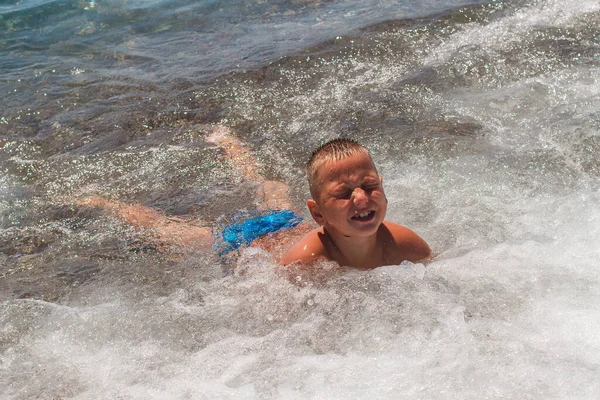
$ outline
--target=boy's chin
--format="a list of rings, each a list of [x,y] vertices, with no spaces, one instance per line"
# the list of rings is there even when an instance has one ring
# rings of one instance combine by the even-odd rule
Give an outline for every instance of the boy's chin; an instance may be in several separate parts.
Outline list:
[[[340,229],[336,227],[329,225],[324,226],[330,234],[336,235],[340,235],[346,237],[368,237],[376,234],[378,230],[381,223],[377,224],[367,224],[356,226],[353,224],[352,226],[344,227],[344,229]]]

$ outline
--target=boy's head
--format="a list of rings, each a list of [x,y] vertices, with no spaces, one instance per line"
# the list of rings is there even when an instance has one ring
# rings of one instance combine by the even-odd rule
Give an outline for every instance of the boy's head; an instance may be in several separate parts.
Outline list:
[[[327,228],[330,233],[336,231],[346,236],[360,236],[374,234],[384,219],[387,207],[387,203],[380,178],[368,150],[363,146],[351,139],[336,139],[326,143],[314,151],[307,164],[307,175],[312,199],[307,202],[311,214],[317,223]]]
[[[324,164],[339,161],[348,157],[356,155],[364,155],[371,159],[369,150],[354,140],[350,139],[338,138],[329,141],[319,147],[313,152],[306,165],[306,174],[311,195],[316,200],[319,196],[322,177],[320,174],[320,169]]]

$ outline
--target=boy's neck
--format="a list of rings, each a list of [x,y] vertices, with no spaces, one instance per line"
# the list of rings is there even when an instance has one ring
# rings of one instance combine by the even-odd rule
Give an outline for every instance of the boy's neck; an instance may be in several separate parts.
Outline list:
[[[342,235],[337,235],[333,232],[323,227],[323,231],[327,234],[333,248],[330,256],[341,265],[358,269],[368,269],[380,266],[383,260],[383,248],[378,246],[377,233],[373,235],[365,237],[350,237]]]

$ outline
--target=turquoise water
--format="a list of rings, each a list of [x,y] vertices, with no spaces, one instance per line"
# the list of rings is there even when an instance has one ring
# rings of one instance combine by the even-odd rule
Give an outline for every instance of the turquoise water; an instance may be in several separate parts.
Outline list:
[[[400,2],[332,1],[142,2],[5,2],[0,5],[0,329],[0,399],[152,399],[302,398],[511,399],[596,399],[600,393],[600,270],[600,161],[600,4],[596,1],[540,0],[528,2]],[[228,126],[256,157],[260,175],[289,184],[292,205],[306,218],[303,164],[314,147],[338,136],[357,138],[371,149],[390,201],[387,218],[411,227],[427,240],[437,255],[428,266],[407,264],[339,274],[327,282],[310,282],[301,277],[293,284],[279,276],[267,253],[246,248],[234,269],[214,251],[196,251],[181,258],[148,244],[148,232],[138,231],[101,209],[78,206],[75,199],[91,195],[142,204],[198,226],[223,227],[240,212],[253,210],[256,184],[245,180],[207,137],[218,124]]]

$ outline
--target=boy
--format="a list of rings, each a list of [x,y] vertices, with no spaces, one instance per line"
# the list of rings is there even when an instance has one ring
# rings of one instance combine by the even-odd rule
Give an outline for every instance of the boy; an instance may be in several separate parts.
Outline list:
[[[287,251],[279,263],[285,265],[294,263],[311,264],[321,258],[336,261],[339,265],[360,269],[367,269],[385,265],[399,264],[403,261],[422,262],[430,258],[431,250],[425,241],[408,228],[384,220],[387,207],[387,202],[379,175],[367,149],[353,140],[345,139],[335,139],[323,145],[313,152],[307,165],[307,177],[312,198],[306,202],[312,217],[321,227],[310,232]]]
[[[323,227],[312,230],[286,252],[280,260],[281,265],[298,264],[309,266],[320,259],[336,261],[340,266],[364,269],[399,263],[405,260],[416,262],[427,260],[430,255],[430,248],[420,237],[407,228],[384,220],[387,203],[379,177],[367,149],[353,140],[335,139],[318,148],[310,158],[307,169],[307,176],[312,197],[307,204],[313,219]],[[196,226],[175,218],[170,218],[157,211],[141,205],[129,205],[95,196],[90,196],[76,201],[81,206],[101,207],[117,215],[127,223],[137,228],[150,230],[153,234],[153,240],[159,247],[178,248],[183,249],[196,246],[207,249],[212,245],[214,238],[210,228]],[[257,208],[265,210],[289,208],[290,203],[287,197],[287,187],[284,183],[264,180],[255,170],[256,160],[235,137],[229,128],[219,125],[213,129],[208,141],[221,147],[239,174],[249,181],[254,181],[258,184],[257,197]],[[278,258],[287,246],[313,227],[303,222],[299,226],[256,239],[251,245],[263,248]]]

